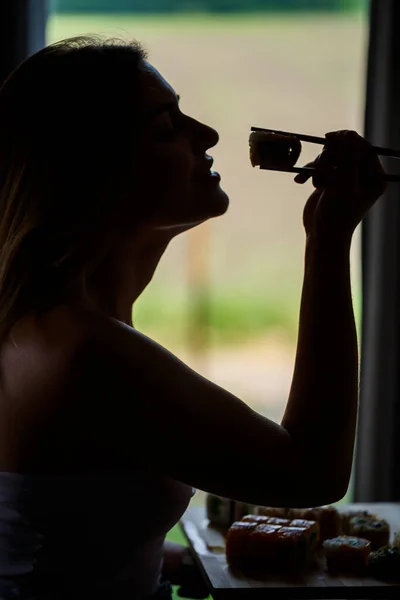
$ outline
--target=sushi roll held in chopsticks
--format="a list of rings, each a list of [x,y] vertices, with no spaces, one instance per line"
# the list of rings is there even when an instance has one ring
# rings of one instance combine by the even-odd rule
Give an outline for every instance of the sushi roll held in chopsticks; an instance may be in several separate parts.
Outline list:
[[[250,160],[253,167],[258,166],[262,169],[279,171],[293,173],[307,173],[307,178],[312,177],[316,167],[308,166],[301,167],[295,166],[301,152],[301,141],[319,144],[327,146],[327,137],[319,137],[305,134],[255,127],[252,126],[249,139],[250,151]],[[400,158],[400,150],[396,150],[384,147],[372,146],[372,149],[380,155],[395,158]],[[400,174],[394,174],[382,173],[384,181],[400,182]]]
[[[250,152],[250,160],[253,167],[258,166],[262,169],[286,169],[294,166],[300,156],[301,150],[301,142],[296,137],[292,136],[260,131],[252,131],[249,138]]]

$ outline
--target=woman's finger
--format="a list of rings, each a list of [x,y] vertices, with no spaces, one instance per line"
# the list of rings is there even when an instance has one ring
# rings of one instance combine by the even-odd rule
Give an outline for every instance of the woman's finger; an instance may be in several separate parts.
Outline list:
[[[315,166],[315,172],[313,175],[312,180],[313,184],[316,189],[326,188],[334,183],[338,175],[337,158],[333,152],[328,147],[324,147],[323,151],[318,155],[314,162]]]
[[[302,184],[308,181],[312,176],[313,180],[314,188],[323,187],[322,182],[324,181],[324,177],[330,170],[330,158],[329,153],[325,148],[316,158],[315,160],[304,165],[306,167],[315,169],[316,171],[311,173],[303,172],[299,173],[294,179],[295,182]]]
[[[312,177],[312,173],[302,172],[295,176],[294,181],[297,183],[302,184],[306,182]],[[313,162],[308,163],[303,166],[314,168],[315,166],[314,160]]]

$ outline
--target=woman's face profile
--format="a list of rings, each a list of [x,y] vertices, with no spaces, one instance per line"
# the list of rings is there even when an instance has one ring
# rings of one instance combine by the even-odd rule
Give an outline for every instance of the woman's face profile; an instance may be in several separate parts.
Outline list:
[[[140,202],[142,211],[149,216],[149,223],[162,228],[188,228],[210,218],[224,214],[228,208],[229,200],[219,183],[220,179],[218,174],[212,171],[212,159],[206,152],[218,142],[218,135],[216,131],[181,112],[179,105],[179,97],[156,69],[145,61],[140,69],[138,83],[139,91],[140,134],[133,169],[134,173],[133,184],[135,202]]]

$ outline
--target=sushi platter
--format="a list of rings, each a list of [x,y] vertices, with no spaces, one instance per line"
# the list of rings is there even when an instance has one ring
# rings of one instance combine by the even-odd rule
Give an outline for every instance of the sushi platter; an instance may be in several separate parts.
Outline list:
[[[336,599],[378,599],[400,598],[400,568],[398,572],[398,581],[383,576],[386,567],[393,558],[400,561],[400,521],[400,503],[356,504],[305,510],[303,514],[295,509],[285,509],[293,515],[274,513],[269,518],[267,509],[254,510],[255,515],[235,515],[236,521],[228,527],[209,522],[209,511],[202,507],[189,507],[180,522],[183,532],[209,586],[210,592],[214,599],[240,600],[251,597],[270,597],[276,600],[285,598]],[[293,570],[293,559],[304,541],[313,558]],[[315,538],[315,522],[304,520],[314,518],[318,521],[320,510],[321,540]],[[343,527],[334,534],[334,512]],[[280,556],[281,564],[271,562],[273,556]],[[264,569],[266,556],[273,567]],[[371,568],[367,567],[368,552],[369,558]],[[375,520],[369,519],[373,513]]]

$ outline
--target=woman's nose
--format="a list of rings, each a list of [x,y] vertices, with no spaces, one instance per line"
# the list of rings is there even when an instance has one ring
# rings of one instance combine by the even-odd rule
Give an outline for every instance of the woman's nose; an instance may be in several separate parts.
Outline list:
[[[218,143],[219,139],[219,135],[217,131],[213,128],[203,123],[196,121],[196,126],[195,139],[197,142],[197,146],[201,147],[201,150],[204,151],[214,146]]]
[[[207,125],[203,125],[206,131],[206,136],[208,139],[208,148],[214,146],[218,143],[219,139],[219,135],[217,131],[213,128]]]

